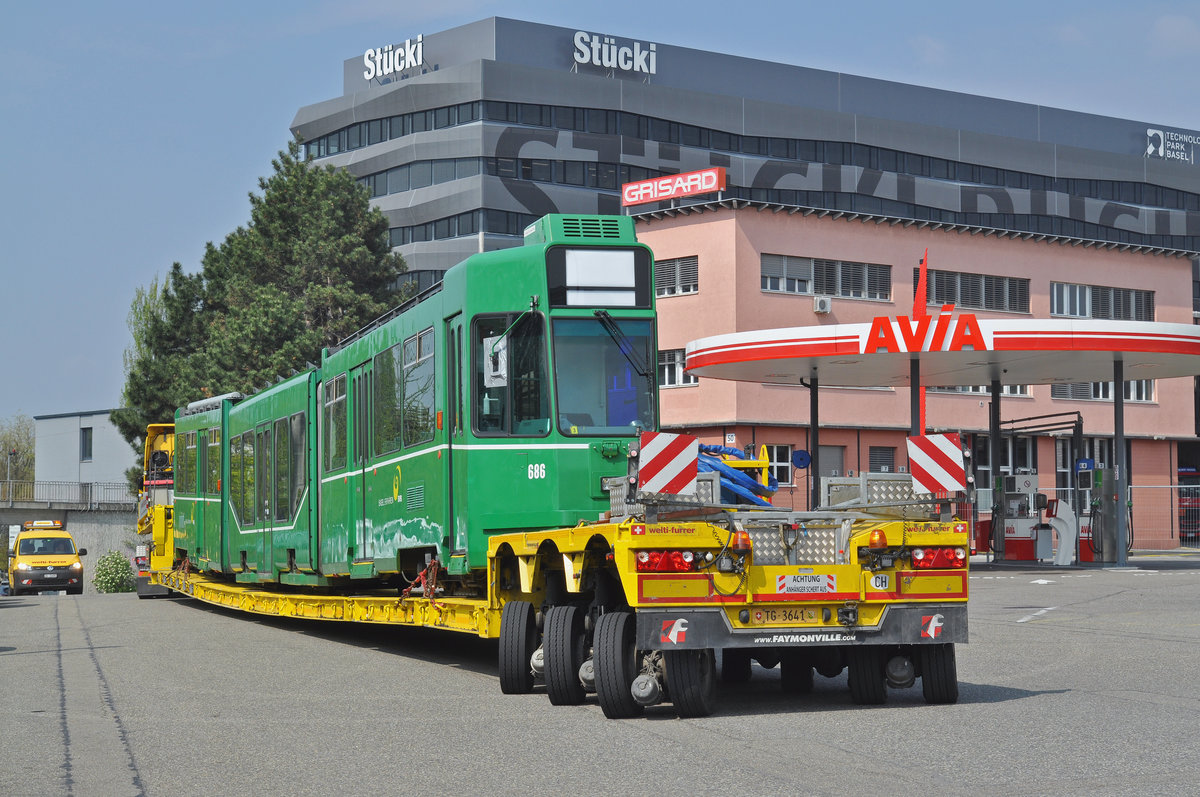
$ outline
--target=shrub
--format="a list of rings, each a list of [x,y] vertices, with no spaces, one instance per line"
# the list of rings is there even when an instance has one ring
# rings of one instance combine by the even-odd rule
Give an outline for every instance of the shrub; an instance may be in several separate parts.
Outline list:
[[[135,575],[129,558],[119,551],[111,550],[99,558],[94,567],[93,584],[99,593],[110,593],[133,592],[136,587]]]

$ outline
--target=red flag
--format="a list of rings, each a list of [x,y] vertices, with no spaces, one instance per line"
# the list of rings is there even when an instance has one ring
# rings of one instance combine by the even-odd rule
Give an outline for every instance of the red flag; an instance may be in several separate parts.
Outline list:
[[[914,320],[927,317],[927,279],[928,249],[926,248],[920,262],[919,276],[916,291],[914,298],[912,313]],[[919,389],[919,418],[920,434],[924,434],[927,428],[926,421],[926,393],[925,388],[914,385],[913,389]]]
[[[914,319],[919,319],[927,316],[927,272],[928,250],[926,248],[920,262],[919,274],[918,281],[914,298],[912,314]]]

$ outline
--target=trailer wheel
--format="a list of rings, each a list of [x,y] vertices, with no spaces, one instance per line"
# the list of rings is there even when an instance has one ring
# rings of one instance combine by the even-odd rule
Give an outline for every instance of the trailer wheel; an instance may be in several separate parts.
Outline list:
[[[782,656],[780,663],[780,679],[782,688],[784,692],[795,694],[807,694],[812,692],[814,680],[812,663],[806,651],[786,651]]]
[[[721,654],[721,679],[723,683],[736,684],[749,682],[752,676],[750,650],[742,648],[724,648]]]
[[[667,685],[671,700],[681,718],[703,717],[712,714],[715,700],[715,656],[712,649],[678,650],[664,651],[663,655]]]
[[[849,688],[853,702],[861,705],[886,703],[887,692],[880,650],[877,646],[866,645],[853,647],[847,651]]]
[[[505,694],[527,694],[533,690],[534,678],[531,666],[531,658],[538,645],[535,611],[531,603],[524,601],[508,601],[502,609],[499,643],[499,672],[501,691]]]
[[[616,719],[635,717],[643,714],[643,707],[634,700],[631,691],[632,684],[638,673],[638,658],[636,648],[636,624],[633,614],[626,612],[609,612],[600,617],[594,633],[593,656],[596,692],[601,707],[606,717]]]
[[[552,606],[546,613],[544,626],[543,647],[547,693],[552,705],[575,705],[584,702],[585,690],[578,677],[579,670],[584,660],[585,644],[582,613],[573,605]]]
[[[922,673],[922,687],[926,702],[932,704],[952,704],[958,701],[958,687],[955,650],[952,643],[920,646]]]

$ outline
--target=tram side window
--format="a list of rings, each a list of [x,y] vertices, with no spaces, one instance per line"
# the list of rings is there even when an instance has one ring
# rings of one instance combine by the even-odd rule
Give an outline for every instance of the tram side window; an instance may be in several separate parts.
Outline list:
[[[256,482],[254,434],[252,429],[241,436],[241,445],[243,465],[243,474],[242,509],[241,516],[244,524],[252,524],[256,523],[255,502],[255,488]]]
[[[307,450],[306,445],[306,421],[304,412],[293,414],[290,419],[291,472],[291,506],[294,512],[299,506],[305,486],[305,467]]]
[[[239,523],[245,522],[246,518],[243,508],[243,476],[244,468],[241,443],[241,437],[235,437],[229,441],[229,453],[230,471],[229,478],[230,504]]]
[[[546,346],[543,317],[539,314],[529,313],[518,318],[511,315],[477,318],[474,323],[473,346],[473,413],[476,431],[483,435],[543,436],[549,433],[550,423],[549,400],[546,373]]]
[[[346,376],[343,374],[326,383],[324,402],[324,443],[325,471],[334,471],[345,467],[347,460],[347,419],[346,396]]]
[[[403,376],[403,427],[404,443],[406,447],[433,440],[435,428],[435,381],[434,334],[432,328],[406,339],[403,348],[404,367]]]
[[[206,464],[207,476],[206,492],[211,495],[217,495],[220,491],[221,464],[220,460],[221,440],[221,432],[219,427],[215,427],[208,430],[208,436],[206,454]]]
[[[271,509],[273,485],[273,446],[271,438],[271,428],[269,424],[264,430],[258,431],[256,435],[257,449],[256,456],[261,469],[256,478],[256,485],[258,489],[256,510],[256,517],[263,522],[269,521],[271,517]]]
[[[181,432],[176,435],[175,469],[174,478],[174,488],[177,493],[187,494],[186,468],[187,456],[186,457],[187,436],[187,432]]]
[[[374,419],[373,452],[376,456],[390,453],[400,449],[402,441],[402,417],[401,419],[403,372],[401,350],[403,344],[397,344],[375,356],[373,372],[375,377],[374,392]]]
[[[289,437],[289,421],[285,418],[276,420],[274,425],[275,431],[275,474],[274,509],[274,521],[286,521],[291,515],[290,487],[291,475],[291,470],[294,465],[291,456]]]
[[[188,494],[198,494],[197,483],[197,433],[193,431],[186,434],[184,465],[184,476],[182,480],[184,491]]]

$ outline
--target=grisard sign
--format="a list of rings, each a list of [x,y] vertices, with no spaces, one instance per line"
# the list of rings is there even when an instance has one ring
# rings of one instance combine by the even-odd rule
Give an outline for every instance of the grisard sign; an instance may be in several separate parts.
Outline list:
[[[622,185],[622,206],[629,206],[689,196],[723,191],[726,187],[726,171],[724,167],[711,167],[704,169],[686,173],[664,176]]]

